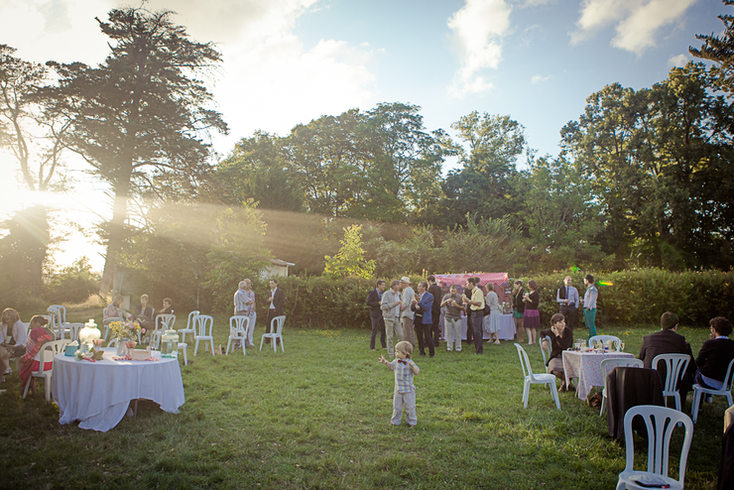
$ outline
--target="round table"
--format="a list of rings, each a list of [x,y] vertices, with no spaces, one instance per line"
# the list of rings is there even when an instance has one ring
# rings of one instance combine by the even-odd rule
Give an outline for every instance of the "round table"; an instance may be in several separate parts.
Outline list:
[[[105,432],[115,427],[125,417],[130,401],[138,399],[147,399],[158,403],[163,411],[178,414],[178,409],[185,403],[185,399],[180,368],[177,358],[162,358],[157,361],[116,361],[112,359],[116,354],[115,349],[104,349],[104,359],[95,362],[85,361],[77,361],[74,356],[66,356],[62,352],[54,358],[52,382],[53,398],[59,407],[60,417],[59,422],[64,425],[79,419],[79,428]]]
[[[576,388],[576,396],[580,399],[585,400],[593,386],[603,387],[606,374],[602,374],[601,369],[601,364],[602,360],[612,358],[634,358],[634,354],[622,352],[602,352],[590,351],[586,352],[567,350],[562,352],[564,372],[567,386],[572,378],[577,378],[578,382]]]

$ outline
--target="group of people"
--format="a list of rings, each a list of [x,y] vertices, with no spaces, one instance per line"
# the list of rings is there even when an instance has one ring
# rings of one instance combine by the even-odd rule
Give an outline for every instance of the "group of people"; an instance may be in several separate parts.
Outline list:
[[[247,278],[239,282],[238,288],[233,297],[234,305],[234,316],[245,316],[249,318],[249,326],[246,339],[235,341],[235,349],[241,348],[241,342],[245,342],[246,346],[254,346],[253,340],[254,330],[257,318],[256,305],[256,297],[252,287],[251,279]],[[270,334],[272,319],[278,316],[284,315],[285,299],[285,294],[283,290],[278,287],[277,279],[269,279],[269,286],[268,295],[266,301],[268,305],[265,332]]]
[[[164,298],[162,302],[162,308],[158,310],[149,305],[149,297],[146,293],[141,295],[139,304],[135,306],[134,310],[132,315],[121,307],[124,300],[122,295],[116,294],[113,298],[111,303],[103,310],[103,324],[106,326],[113,322],[120,321],[135,321],[141,326],[141,335],[145,338],[147,332],[155,329],[155,317],[160,314],[173,314],[173,301],[169,298]]]
[[[476,352],[483,353],[482,332],[485,304],[485,297],[479,286],[479,278],[473,277],[467,279],[466,288],[463,294],[459,295],[457,285],[451,285],[448,293],[444,293],[443,289],[436,283],[435,275],[417,283],[417,291],[413,290],[410,278],[406,276],[392,281],[387,291],[385,280],[378,280],[375,288],[368,293],[366,302],[369,308],[372,327],[370,349],[374,351],[378,332],[383,349],[387,349],[389,358],[395,358],[394,339],[399,342],[406,341],[414,348],[417,340],[420,355],[426,355],[427,348],[430,357],[434,357],[436,348],[439,344],[441,311],[444,310],[445,336],[448,351],[462,351],[461,318],[462,314],[467,314],[467,340],[471,343],[473,334]],[[490,316],[489,332],[494,335],[495,342],[500,343],[497,334],[499,330],[499,304],[496,293],[490,291],[487,296],[492,309],[492,315],[496,311],[496,317]]]
[[[366,302],[369,309],[372,329],[369,349],[374,350],[378,332],[382,348],[388,350],[388,357],[394,358],[393,341],[407,340],[414,348],[417,340],[420,354],[425,355],[426,347],[432,358],[439,341],[440,332],[439,328],[440,316],[444,316],[444,335],[447,351],[461,352],[462,348],[462,316],[467,315],[466,341],[474,344],[476,352],[483,353],[483,337],[486,332],[491,343],[500,344],[499,335],[502,313],[494,283],[485,284],[486,296],[482,290],[479,277],[468,277],[464,291],[460,294],[458,285],[452,284],[446,294],[436,282],[435,276],[429,276],[417,285],[418,292],[414,291],[409,277],[404,276],[399,280],[393,280],[388,290],[385,281],[378,280],[375,288],[368,293]],[[511,303],[519,342],[524,342],[526,332],[528,344],[534,344],[537,340],[537,331],[540,326],[540,297],[536,280],[530,280],[525,291],[523,280],[516,280],[511,296]],[[560,314],[567,319],[569,329],[573,330],[575,316],[579,305],[583,305],[585,322],[591,336],[596,335],[595,321],[598,292],[594,284],[594,278],[590,274],[585,277],[586,290],[582,301],[569,275],[557,292],[557,301],[560,307]]]

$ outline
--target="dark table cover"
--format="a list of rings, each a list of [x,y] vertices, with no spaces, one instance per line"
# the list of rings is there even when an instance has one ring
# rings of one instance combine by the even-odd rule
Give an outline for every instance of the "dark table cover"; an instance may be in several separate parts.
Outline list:
[[[734,423],[727,428],[724,434],[722,441],[722,455],[717,490],[730,490],[734,488]]]
[[[618,440],[624,440],[624,417],[628,409],[638,405],[653,405],[664,406],[664,400],[662,394],[662,382],[658,370],[635,367],[621,367],[615,367],[607,376],[607,404],[608,432],[610,436]],[[646,437],[646,431],[643,420],[639,419],[633,422],[633,429],[637,431],[639,435]]]

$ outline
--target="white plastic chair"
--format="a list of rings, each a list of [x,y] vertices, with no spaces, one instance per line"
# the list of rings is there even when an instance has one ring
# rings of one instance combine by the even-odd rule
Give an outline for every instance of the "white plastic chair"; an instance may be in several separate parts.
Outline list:
[[[626,412],[624,419],[624,426],[626,450],[626,466],[623,472],[619,474],[617,490],[629,489],[640,489],[645,487],[635,483],[639,479],[657,480],[667,485],[672,489],[683,489],[687,459],[692,440],[693,424],[689,416],[679,411],[670,408],[651,405],[639,405],[631,408]],[[632,426],[633,419],[637,416],[641,416],[644,420],[648,437],[647,471],[634,470],[634,442]],[[674,479],[668,476],[669,453],[671,436],[673,431],[681,423],[685,429],[684,441],[681,450],[678,479]]]
[[[233,340],[241,342],[243,352],[243,356],[247,354],[245,349],[248,336],[250,318],[247,316],[238,316],[236,315],[231,317],[229,321],[230,325],[230,332],[227,347],[225,354],[229,354],[230,346]]]
[[[66,308],[62,305],[52,305],[47,308],[47,311],[53,319],[53,328],[57,339],[64,339],[67,333],[69,334],[69,339],[73,341],[73,331],[71,327],[66,324]]]
[[[693,392],[692,417],[694,424],[697,420],[697,417],[700,406],[701,398],[703,394],[726,396],[728,406],[734,405],[734,401],[732,399],[732,386],[734,379],[734,358],[730,363],[728,367],[722,388],[719,390],[715,390],[703,387],[697,384],[693,384]]]
[[[544,349],[542,343],[545,339],[548,343],[548,350],[547,348],[548,355],[548,359],[549,359],[552,351],[552,347],[551,340],[550,336],[546,336],[543,338],[538,338],[538,344],[541,350],[541,351],[543,358],[543,365],[546,366],[547,362],[546,353],[546,349]]]
[[[214,351],[213,332],[213,317],[208,315],[198,315],[195,320],[195,329],[196,331],[194,335],[195,341],[195,349],[194,356],[196,356],[198,351],[199,342],[203,340],[204,342],[205,350],[208,350],[207,340],[211,345],[211,349],[212,355],[215,355]]]
[[[166,330],[173,329],[177,317],[173,314],[158,314],[155,318],[155,329],[150,335],[150,344],[152,349],[158,349],[160,340],[164,331]]]
[[[544,384],[548,385],[553,399],[556,405],[557,409],[561,409],[555,382],[556,376],[552,374],[542,373],[544,374],[535,374],[533,373],[527,353],[520,344],[515,343],[521,363],[524,377],[523,396],[523,400],[524,408],[527,408],[529,396],[529,388],[531,384]]]
[[[663,396],[665,400],[665,404],[667,407],[667,398],[670,396],[674,397],[676,409],[682,412],[682,406],[680,394],[677,386],[680,379],[681,375],[686,369],[691,359],[689,355],[685,354],[661,354],[654,357],[652,364],[652,368],[658,369],[658,362],[664,362],[666,366],[666,377],[663,388]]]
[[[178,329],[178,333],[183,335],[182,340],[185,344],[186,340],[186,334],[191,333],[193,337],[196,332],[194,326],[194,319],[200,314],[200,310],[193,310],[188,315],[186,328]]]
[[[623,367],[637,367],[644,368],[644,363],[641,359],[619,358],[613,358],[611,359],[605,359],[601,361],[600,366],[601,371],[604,381],[604,386],[602,392],[602,397],[603,397],[600,410],[600,416],[602,416],[606,408],[607,394],[607,375],[616,367],[622,366]]]
[[[612,340],[616,345],[613,346],[614,350],[618,350],[621,343],[621,341],[618,337],[610,335],[596,335],[589,338],[588,342],[588,346],[592,349],[594,341],[601,341],[605,344],[608,340]]]
[[[282,351],[284,353],[284,346],[282,336],[282,330],[286,317],[285,315],[275,316],[271,321],[270,333],[266,333],[262,335],[261,340],[260,350],[262,350],[263,343],[266,338],[271,339],[273,346],[275,352],[277,352],[277,346],[279,339]]]
[[[32,372],[27,381],[24,390],[22,398],[25,400],[30,384],[32,378],[44,378],[46,403],[51,401],[51,383],[53,372],[53,362],[56,355],[60,352],[64,350],[65,346],[71,342],[71,340],[65,339],[48,342],[44,344],[41,353],[38,371]],[[46,363],[52,363],[51,369],[45,369]]]

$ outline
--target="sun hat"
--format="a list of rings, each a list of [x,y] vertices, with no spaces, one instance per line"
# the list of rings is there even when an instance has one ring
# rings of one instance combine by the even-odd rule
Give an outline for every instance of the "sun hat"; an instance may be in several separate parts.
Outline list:
[[[411,284],[411,282],[410,278],[406,276],[402,276],[400,280],[402,282],[409,284]]]

